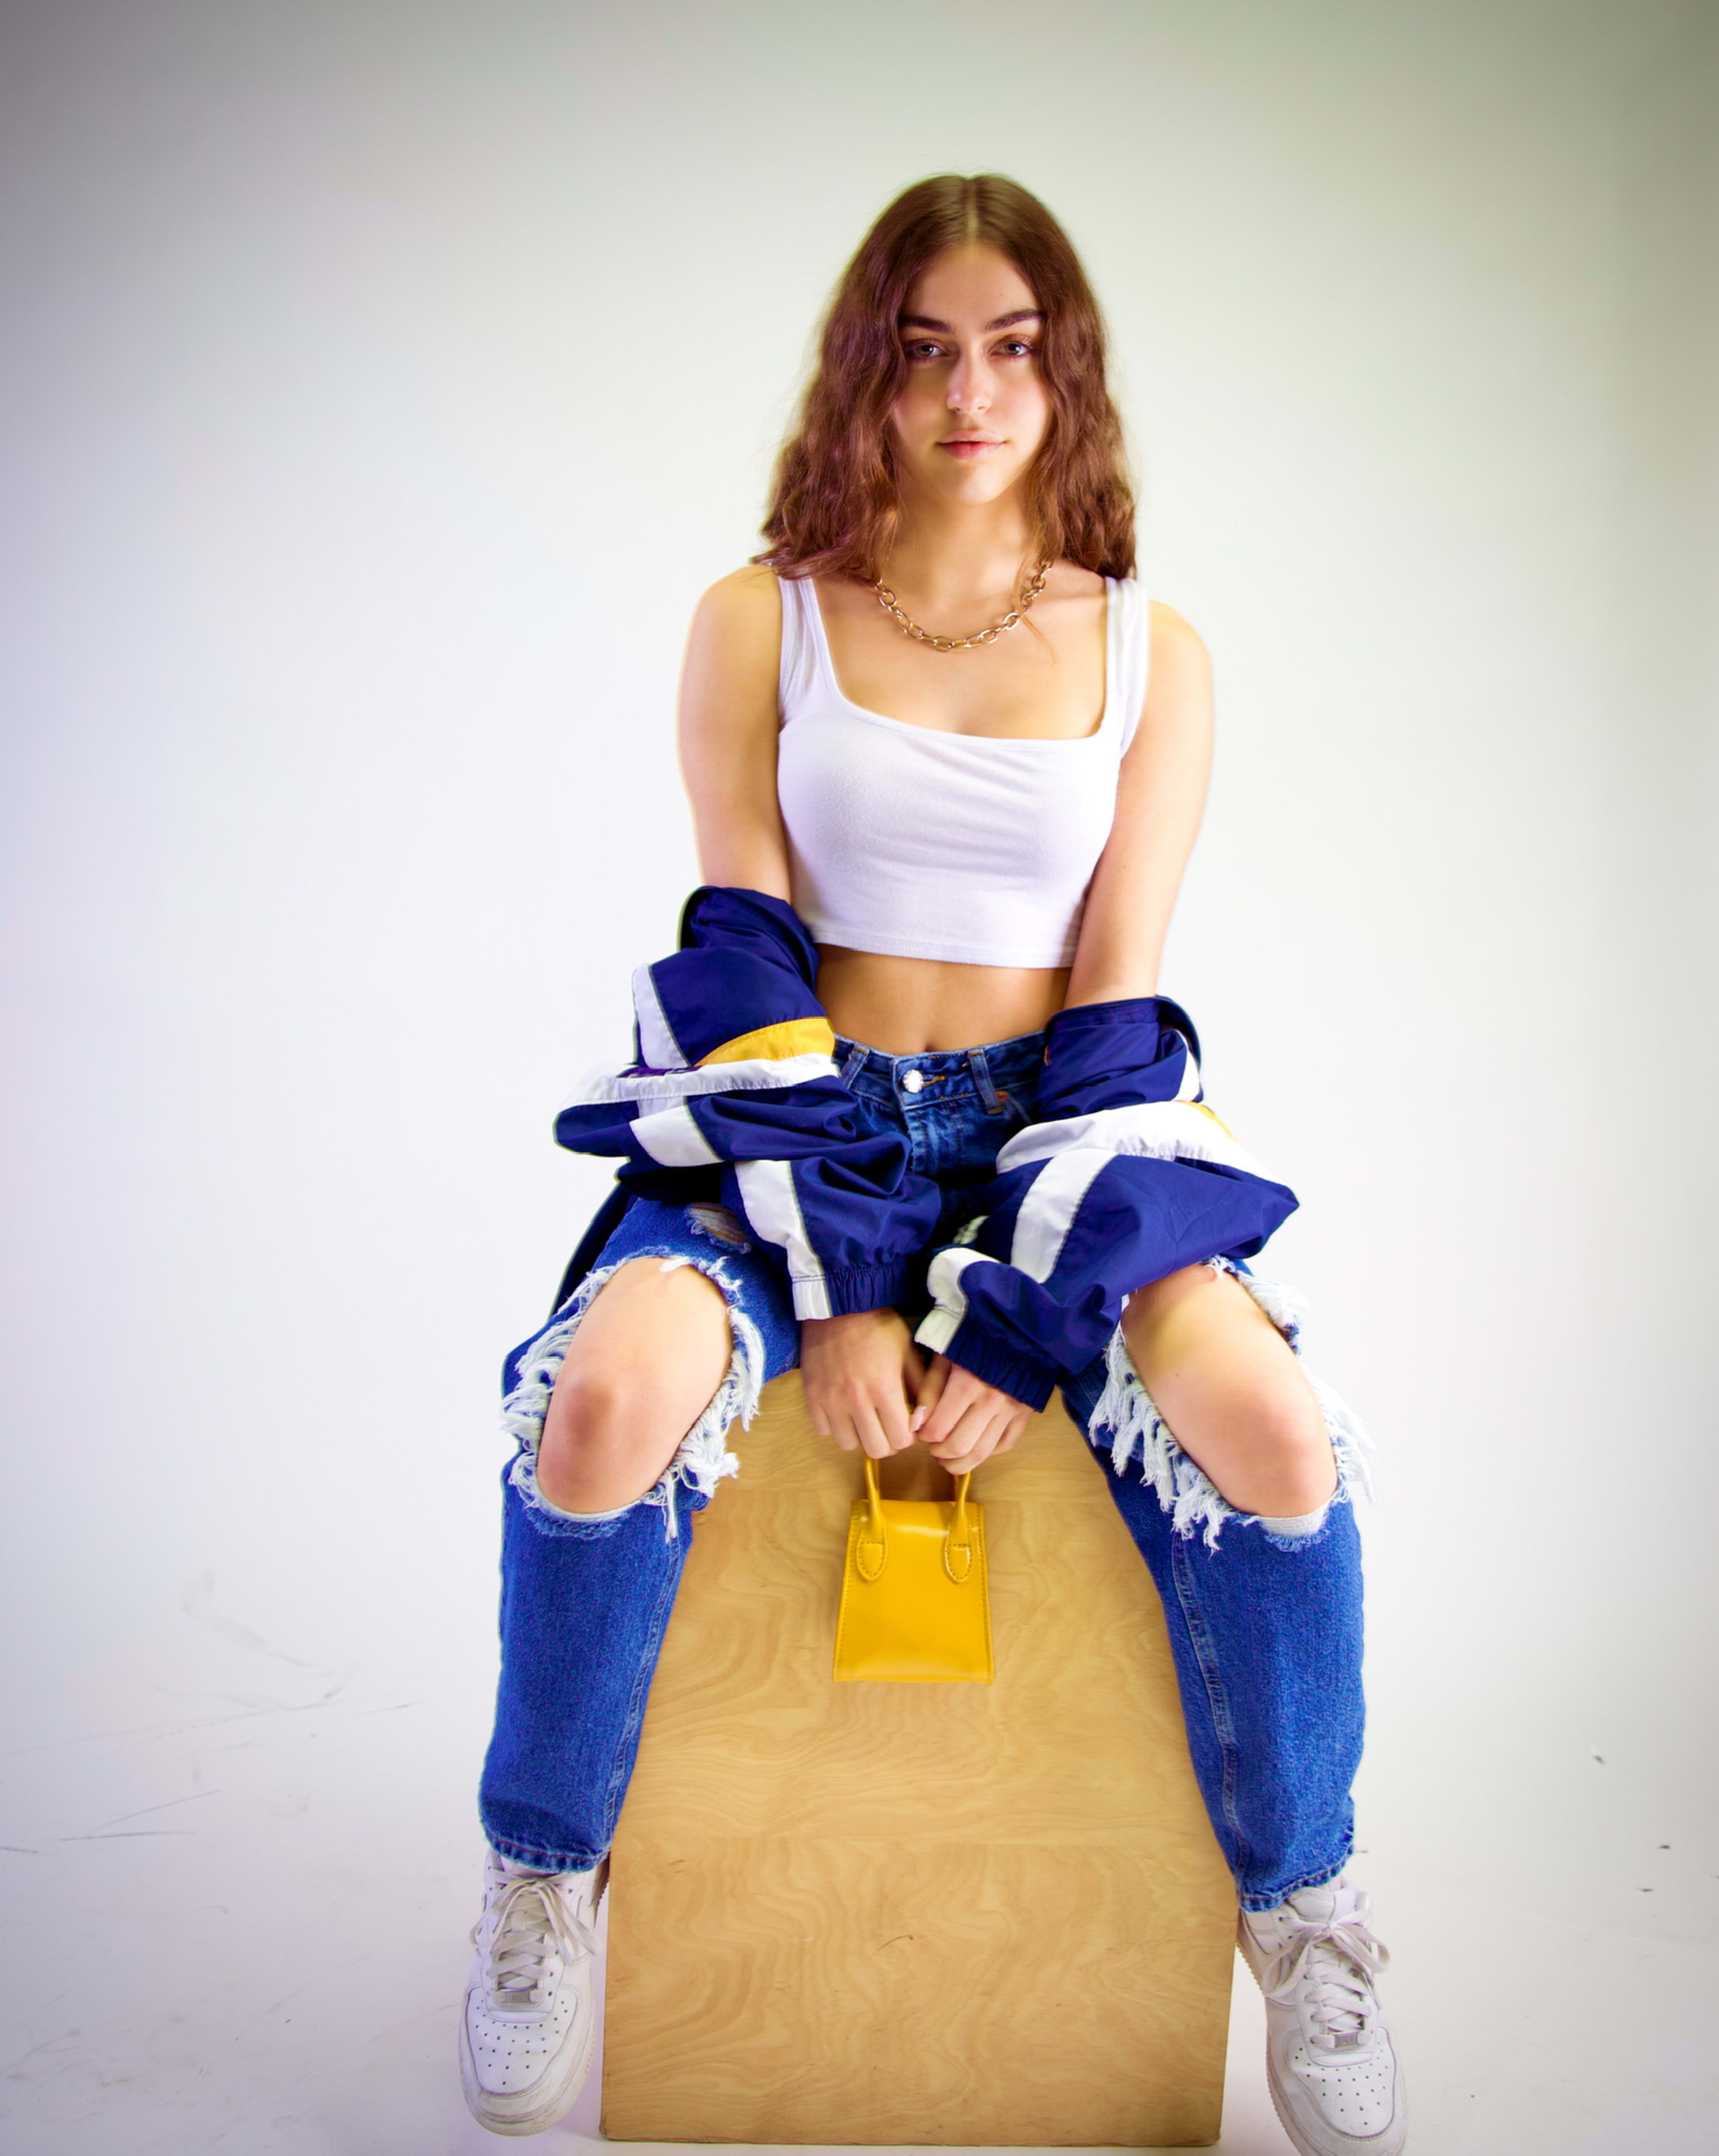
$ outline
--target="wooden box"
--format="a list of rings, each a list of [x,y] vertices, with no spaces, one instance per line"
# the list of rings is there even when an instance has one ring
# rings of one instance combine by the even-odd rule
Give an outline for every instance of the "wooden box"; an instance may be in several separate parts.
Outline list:
[[[613,1851],[602,2128],[613,2139],[815,2144],[1202,2146],[1219,2135],[1235,1920],[1234,1895],[1193,1781],[1165,1628],[1152,1580],[1105,1488],[1106,1471],[1056,1404],[971,1486],[985,1507],[997,1671],[995,1684],[834,1683],[830,1665],[845,1531],[860,1463],[811,1431],[795,1372],[769,1386],[752,1428],[730,1433],[741,1468],[700,1515]],[[944,1471],[918,1447],[885,1467],[886,1495],[945,1495]]]

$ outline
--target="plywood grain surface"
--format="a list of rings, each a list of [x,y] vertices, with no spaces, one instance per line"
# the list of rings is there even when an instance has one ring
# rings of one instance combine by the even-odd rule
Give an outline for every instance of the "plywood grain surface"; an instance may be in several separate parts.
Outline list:
[[[770,1385],[751,1429],[730,1434],[742,1467],[701,1513],[652,1694],[612,1860],[603,2126],[611,2138],[794,2143],[1188,2146],[1217,2138],[1235,1916],[1234,1894],[1194,1785],[1162,1620],[1150,1578],[1103,1486],[1106,1471],[1058,1406],[1037,1419],[1019,1446],[974,1476],[989,1547],[995,1684],[834,1683],[829,1671],[846,1527],[859,1464],[811,1431],[794,1373]],[[885,1470],[886,1495],[946,1495],[943,1471],[918,1449]]]

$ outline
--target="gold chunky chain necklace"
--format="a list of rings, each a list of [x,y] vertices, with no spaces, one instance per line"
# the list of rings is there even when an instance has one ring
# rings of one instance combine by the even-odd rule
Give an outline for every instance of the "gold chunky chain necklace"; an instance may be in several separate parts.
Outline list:
[[[1041,559],[1034,574],[1019,599],[998,624],[973,634],[956,639],[931,634],[913,621],[901,607],[894,593],[875,578],[872,585],[883,607],[910,636],[943,652],[988,644],[1017,624],[1044,588],[1050,565],[1049,557]]]

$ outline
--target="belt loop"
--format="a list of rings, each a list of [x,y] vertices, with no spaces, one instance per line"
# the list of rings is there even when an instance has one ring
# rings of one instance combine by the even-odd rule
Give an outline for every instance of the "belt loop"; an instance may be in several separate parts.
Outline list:
[[[967,1051],[967,1060],[987,1114],[995,1114],[1002,1111],[1003,1102],[992,1079],[984,1049],[974,1046]]]
[[[863,1044],[854,1044],[839,1074],[839,1083],[849,1086],[866,1058],[869,1051]]]

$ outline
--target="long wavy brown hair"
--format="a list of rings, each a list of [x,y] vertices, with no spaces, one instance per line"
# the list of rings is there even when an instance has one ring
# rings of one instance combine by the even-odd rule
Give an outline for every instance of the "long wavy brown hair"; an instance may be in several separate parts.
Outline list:
[[[1125,464],[1121,424],[1106,382],[1106,336],[1101,316],[1078,257],[1062,228],[1038,198],[1003,176],[939,174],[905,190],[878,217],[844,271],[822,321],[818,360],[776,464],[768,511],[761,528],[770,546],[751,558],[786,575],[849,574],[868,581],[877,575],[900,519],[898,483],[889,414],[908,372],[897,324],[913,282],[935,255],[952,246],[978,242],[994,246],[1018,268],[1044,316],[1039,358],[1052,410],[1046,436],[1026,474],[1027,506],[1040,554],[1114,578],[1133,573],[1135,503]]]

